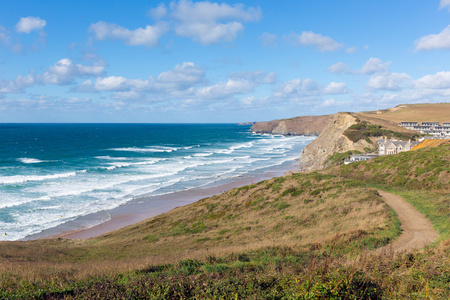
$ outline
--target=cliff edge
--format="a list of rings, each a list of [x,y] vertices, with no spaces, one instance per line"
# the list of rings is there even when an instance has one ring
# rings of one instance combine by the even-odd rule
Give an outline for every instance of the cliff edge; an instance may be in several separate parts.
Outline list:
[[[278,134],[285,135],[319,135],[323,130],[328,123],[333,117],[333,115],[325,115],[321,116],[304,116],[287,119],[277,120],[266,122],[257,122],[251,127],[251,131],[258,133]]]
[[[334,154],[340,152],[345,152],[351,150],[355,150],[364,152],[364,148],[373,148],[373,145],[366,140],[360,140],[355,143],[348,139],[343,133],[347,129],[352,125],[357,123],[356,117],[349,113],[338,113],[336,114],[329,117],[331,117],[324,127],[317,139],[305,147],[299,159],[301,171],[306,171],[324,169],[332,164],[328,161],[329,157]]]

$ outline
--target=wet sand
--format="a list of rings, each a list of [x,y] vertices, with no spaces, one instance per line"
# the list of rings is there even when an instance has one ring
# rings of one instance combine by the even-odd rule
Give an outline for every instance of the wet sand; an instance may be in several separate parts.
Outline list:
[[[105,212],[110,216],[110,219],[100,224],[87,228],[81,228],[69,230],[61,228],[52,229],[53,233],[47,232],[32,237],[32,239],[48,237],[54,237],[74,239],[85,239],[101,235],[128,226],[169,211],[177,207],[187,205],[195,202],[201,199],[215,195],[219,195],[228,190],[275,177],[281,176],[287,173],[298,169],[298,165],[295,161],[290,166],[275,167],[260,174],[255,174],[243,176],[228,180],[223,183],[216,186],[186,190],[164,195],[147,197],[136,199],[118,207]],[[65,227],[70,227],[70,224],[65,224]]]

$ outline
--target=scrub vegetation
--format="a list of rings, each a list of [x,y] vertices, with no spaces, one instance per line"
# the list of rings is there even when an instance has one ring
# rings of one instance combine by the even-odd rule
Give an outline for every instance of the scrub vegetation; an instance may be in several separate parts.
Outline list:
[[[364,139],[371,143],[370,137],[380,137],[384,136],[389,139],[395,139],[406,140],[410,139],[414,140],[419,136],[418,134],[401,132],[387,129],[385,129],[380,125],[376,124],[372,124],[366,121],[362,121],[357,118],[357,123],[350,126],[343,134],[347,137],[353,142],[357,142],[360,140]]]
[[[11,299],[179,299],[183,298],[244,299],[450,299],[450,210],[449,205],[450,145],[442,145],[327,169],[319,172],[296,173],[231,190],[221,195],[208,198],[100,237],[84,240],[49,239],[23,242],[0,242],[0,298]],[[440,235],[439,240],[421,251],[397,254],[387,250],[381,253],[370,251],[388,244],[401,233],[400,223],[394,212],[385,205],[377,189],[386,190],[401,196],[429,218]]]

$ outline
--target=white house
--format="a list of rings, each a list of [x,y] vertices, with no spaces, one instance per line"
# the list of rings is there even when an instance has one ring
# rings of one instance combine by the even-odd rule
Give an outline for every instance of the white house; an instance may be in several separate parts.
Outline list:
[[[397,140],[393,140],[383,139],[378,142],[378,154],[381,155],[397,154],[398,153],[411,150],[414,146],[419,144],[419,142],[403,141]]]
[[[373,154],[356,154],[354,155],[350,155],[349,158],[345,159],[344,163],[347,164],[354,162],[363,161],[364,161],[377,157],[379,157],[379,155]]]

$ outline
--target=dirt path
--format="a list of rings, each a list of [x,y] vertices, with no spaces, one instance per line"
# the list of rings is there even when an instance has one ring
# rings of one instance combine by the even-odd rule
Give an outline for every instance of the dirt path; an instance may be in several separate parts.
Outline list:
[[[378,190],[383,199],[396,213],[401,223],[402,233],[394,242],[384,247],[377,250],[377,251],[392,250],[395,252],[408,251],[419,249],[429,244],[437,239],[439,235],[433,228],[431,222],[422,214],[415,209],[411,204],[407,202],[401,197],[384,191]]]

